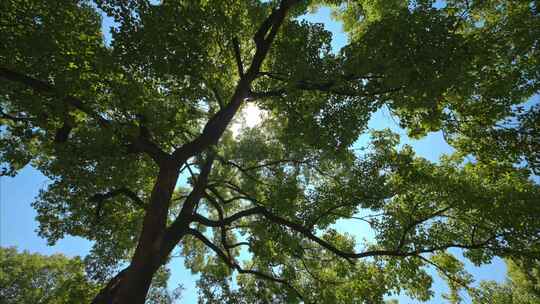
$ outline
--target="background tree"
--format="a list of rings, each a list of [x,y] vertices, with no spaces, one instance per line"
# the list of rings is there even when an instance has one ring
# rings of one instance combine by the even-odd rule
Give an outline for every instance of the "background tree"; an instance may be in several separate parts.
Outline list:
[[[467,286],[469,280],[447,248],[458,248],[475,264],[487,263],[495,256],[539,257],[540,251],[540,186],[529,178],[538,170],[539,106],[524,103],[540,89],[540,18],[536,1],[446,1],[444,7],[435,8],[432,1],[162,1],[158,3],[142,0],[57,1],[11,0],[0,3],[0,76],[2,132],[0,158],[5,165],[4,175],[13,175],[24,165],[30,163],[53,181],[35,200],[41,235],[52,243],[67,234],[88,238],[96,244],[86,259],[87,271],[96,280],[109,280],[92,303],[143,303],[156,273],[168,260],[173,249],[179,246],[189,268],[202,274],[200,284],[205,300],[224,293],[251,302],[381,303],[384,295],[403,291],[422,301],[432,297],[427,267],[434,267],[454,284]],[[360,152],[350,148],[367,130],[369,117],[383,107],[392,112],[411,137],[421,137],[432,131],[442,131],[457,151],[434,164],[416,155],[410,146],[399,146],[399,137],[386,130],[372,131],[371,142]],[[348,44],[337,53],[331,51],[331,35],[322,24],[310,23],[297,18],[318,5],[331,5],[349,36]],[[256,129],[246,129],[235,137],[230,130],[231,121],[249,103],[264,109],[265,117]],[[365,223],[358,233],[372,233],[375,238],[362,242],[334,228],[340,218]],[[101,12],[115,19],[111,43],[105,43],[101,31]],[[187,187],[176,187],[181,174],[188,177]],[[239,289],[229,287],[231,277],[237,280]]]
[[[8,248],[0,247],[0,296],[4,304],[24,304],[28,303],[45,304],[66,304],[91,302],[104,283],[91,279],[86,275],[84,262],[79,257],[71,258],[58,254],[47,256],[39,254],[33,254],[26,251],[19,252],[13,247]],[[171,293],[166,288],[169,275],[167,271],[160,270],[155,274],[147,299],[147,303],[158,304],[169,304],[181,297],[181,286]]]
[[[501,284],[491,281],[482,282],[477,294],[473,299],[473,303],[488,303],[530,304],[540,302],[540,264],[536,261],[517,260],[519,261],[507,260],[508,274],[507,282]]]
[[[85,275],[83,261],[79,258],[71,259],[59,254],[47,256],[25,252],[18,253],[15,248],[6,248],[0,247],[0,295],[2,302],[11,304],[36,303],[59,304],[63,303],[90,302],[99,290],[98,285],[88,280]]]

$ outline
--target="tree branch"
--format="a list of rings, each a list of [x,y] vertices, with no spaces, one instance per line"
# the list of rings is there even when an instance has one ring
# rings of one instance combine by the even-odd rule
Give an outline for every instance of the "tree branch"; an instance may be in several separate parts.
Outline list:
[[[0,118],[10,120],[14,122],[27,122],[32,120],[36,118],[28,117],[14,116],[7,113],[6,113],[2,107],[0,107]]]
[[[370,91],[364,91],[348,88],[344,88],[334,87],[335,83],[334,81],[326,83],[311,83],[303,81],[299,81],[291,85],[293,88],[305,91],[315,91],[324,92],[335,95],[353,97],[353,96],[362,97],[374,96],[397,92],[402,89],[401,87],[384,89],[376,91],[368,92]],[[284,97],[289,90],[285,88],[279,88],[274,90],[262,92],[251,92],[250,96],[255,99],[263,98],[278,97]]]
[[[275,215],[262,206],[252,208],[242,211],[235,214],[220,221],[211,220],[199,214],[194,214],[194,220],[206,226],[213,227],[221,227],[232,223],[244,217],[254,215],[261,215],[266,219],[273,223],[290,229],[300,234],[338,256],[345,259],[351,263],[353,263],[352,259],[356,259],[361,258],[377,256],[392,256],[401,257],[414,256],[423,253],[428,253],[443,250],[450,248],[473,249],[478,249],[483,247],[497,237],[497,235],[478,243],[465,244],[455,243],[449,243],[427,248],[422,248],[410,251],[402,251],[401,248],[390,250],[374,250],[357,253],[342,251],[329,242],[318,237],[313,233],[311,229],[281,217]]]
[[[247,177],[254,181],[258,183],[265,183],[248,172],[246,171],[249,171],[245,169],[241,166],[235,163],[236,162],[229,161],[220,156],[218,156],[218,158],[222,164],[230,165],[236,168],[237,169]]]
[[[216,144],[219,140],[227,127],[245,99],[249,97],[250,87],[252,82],[256,77],[274,39],[278,29],[283,22],[287,12],[292,5],[298,2],[298,0],[283,0],[278,9],[274,10],[265,20],[256,33],[254,39],[256,42],[256,50],[248,70],[240,80],[237,85],[231,100],[226,106],[222,108],[206,123],[201,134],[197,138],[175,150],[173,156],[176,162],[183,163],[189,158],[203,151],[211,145]]]
[[[290,88],[307,91],[318,91],[343,96],[356,96],[363,97],[381,95],[396,92],[402,89],[401,87],[381,89],[377,91],[363,91],[348,87],[338,87],[339,83],[339,79],[350,82],[351,81],[357,81],[363,79],[371,79],[382,78],[382,76],[368,76],[346,75],[339,75],[331,80],[323,82],[316,82],[304,79],[298,80],[292,80],[287,78],[287,75],[281,75],[270,72],[263,72],[258,74],[261,76],[266,76],[270,78],[288,84],[283,87],[268,91],[262,92],[251,92],[251,98],[284,97]]]
[[[31,88],[40,94],[52,96],[59,98],[63,103],[76,109],[84,113],[95,120],[100,127],[109,130],[113,128],[112,122],[106,119],[96,112],[84,102],[80,99],[74,96],[65,94],[52,85],[44,81],[35,78],[12,70],[5,67],[0,67],[0,77],[10,81],[19,83]],[[161,150],[155,143],[151,142],[149,138],[144,136],[140,136],[132,140],[130,146],[134,152],[144,152],[151,156],[158,164],[162,164],[164,160],[169,158],[168,154]],[[65,119],[63,127],[56,132],[55,139],[56,142],[65,142],[68,138],[70,133],[74,125]]]
[[[139,198],[136,193],[132,191],[125,187],[120,188],[106,193],[100,193],[96,194],[89,199],[92,201],[100,201],[108,199],[114,197],[118,195],[124,195],[131,199],[135,204],[144,209],[146,206],[142,199]]]
[[[163,252],[170,252],[186,232],[189,227],[189,225],[192,221],[193,215],[195,211],[195,207],[204,194],[204,191],[207,187],[209,175],[211,171],[214,158],[212,153],[210,153],[206,161],[202,167],[199,176],[194,185],[193,189],[184,201],[183,206],[179,214],[169,227],[168,227],[164,233],[163,240]]]
[[[218,91],[214,86],[210,85],[209,86],[209,87],[211,91],[219,105],[220,109],[224,108],[225,106],[225,104],[221,96]]]
[[[203,225],[210,227],[221,227],[229,225],[236,221],[240,219],[248,216],[262,214],[264,207],[255,207],[253,208],[244,210],[234,214],[221,220],[212,220],[205,217],[197,213],[193,215],[193,220]]]
[[[300,292],[285,279],[277,278],[271,275],[255,270],[248,269],[244,269],[234,261],[234,259],[230,258],[216,245],[206,238],[203,234],[196,230],[189,228],[188,233],[198,239],[214,252],[226,264],[231,268],[236,270],[240,273],[247,274],[251,274],[266,280],[271,281],[282,284],[295,292],[299,298],[303,300],[303,297]]]
[[[217,211],[218,213],[218,217],[219,221],[223,221],[224,217],[224,212],[222,208],[209,194],[205,192],[204,196],[205,196]],[[227,245],[228,243],[227,244],[226,226],[221,226],[219,228],[221,236],[221,241],[224,247],[229,258],[230,260],[232,257],[229,248]]]
[[[110,127],[111,123],[88,107],[83,101],[76,97],[70,95],[66,95],[56,89],[53,85],[35,78],[9,69],[5,67],[0,67],[0,77],[13,82],[17,82],[25,85],[40,93],[60,97],[63,102],[83,112],[97,121],[99,125],[106,128]]]
[[[410,231],[419,225],[429,220],[442,214],[452,208],[451,206],[447,206],[447,207],[441,209],[427,216],[418,219],[413,221],[405,228],[397,246],[397,250],[401,250],[404,246],[405,244],[406,238]]]
[[[139,135],[131,140],[131,142],[128,146],[128,152],[140,152],[147,153],[160,167],[165,166],[170,166],[170,160],[171,156],[167,153],[162,150],[157,144],[152,141],[147,130],[145,126],[139,126]]]
[[[437,269],[440,273],[446,277],[451,281],[452,281],[465,289],[470,293],[474,293],[474,289],[470,287],[467,283],[449,273],[444,268],[428,259],[422,256],[418,255],[419,256],[415,256],[420,259]]]
[[[134,192],[125,187],[124,187],[104,193],[100,193],[96,194],[89,198],[89,201],[94,202],[98,205],[96,206],[95,221],[99,221],[100,216],[104,201],[111,198],[121,195],[123,195],[129,198],[139,207],[143,209],[147,209],[147,206],[139,196]]]
[[[239,243],[231,244],[224,244],[226,248],[230,249],[241,246],[247,246],[251,247],[252,246],[251,243],[247,242],[237,242]]]
[[[244,69],[241,57],[241,52],[239,42],[237,37],[233,37],[232,39],[232,43],[234,52],[235,58],[237,65],[239,77],[242,78],[244,77]]]

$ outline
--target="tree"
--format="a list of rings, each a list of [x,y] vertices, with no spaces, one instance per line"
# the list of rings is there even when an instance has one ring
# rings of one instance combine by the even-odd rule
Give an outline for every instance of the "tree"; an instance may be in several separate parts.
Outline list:
[[[85,276],[83,261],[79,258],[71,259],[59,254],[47,256],[25,252],[20,253],[14,248],[0,248],[0,284],[1,288],[0,293],[3,303],[40,303],[55,304],[83,302],[90,302],[99,290],[97,285],[88,280]]]
[[[91,279],[86,275],[84,262],[79,257],[69,258],[61,254],[56,254],[49,256],[24,251],[19,253],[15,247],[0,247],[0,282],[2,303],[11,304],[41,303],[45,304],[80,303],[91,302],[104,283]],[[170,273],[161,269],[154,276],[147,299],[147,303],[158,304],[170,304],[181,296],[181,286],[170,293],[165,286]]]
[[[517,304],[531,304],[540,302],[540,265],[538,261],[515,260],[507,260],[508,274],[507,282],[502,284],[492,281],[488,281],[482,282],[479,290],[475,297],[473,297],[474,303],[492,303],[496,304],[500,303]]]
[[[67,234],[88,238],[95,244],[86,262],[90,275],[109,281],[92,303],[143,303],[154,275],[178,246],[189,268],[201,274],[202,302],[224,294],[246,302],[382,303],[384,295],[404,291],[423,301],[432,295],[427,267],[434,267],[457,284],[467,285],[447,249],[458,248],[475,264],[487,263],[494,256],[539,257],[540,186],[529,178],[539,169],[539,106],[524,104],[540,87],[540,18],[536,1],[446,1],[445,6],[436,8],[431,1],[180,1],[108,0],[60,2],[38,0],[11,0],[1,2],[0,97],[2,129],[0,157],[5,166],[4,175],[13,175],[28,162],[53,181],[35,200],[41,235],[52,243]],[[373,130],[371,143],[359,151],[351,147],[367,131],[367,121],[380,108],[388,108],[411,137],[419,137],[440,130],[457,151],[434,164],[416,155],[410,146],[399,147],[399,137],[386,130]],[[350,39],[337,54],[331,50],[331,34],[321,25],[298,18],[319,5],[332,6]],[[251,103],[266,113],[258,128],[245,128],[236,136],[230,130],[231,122]],[[362,243],[334,228],[339,219],[366,224],[375,237]],[[101,13],[115,19],[111,41],[106,43],[101,32]],[[176,187],[180,176],[188,176],[187,185]],[[231,288],[230,279],[236,279],[238,288]]]

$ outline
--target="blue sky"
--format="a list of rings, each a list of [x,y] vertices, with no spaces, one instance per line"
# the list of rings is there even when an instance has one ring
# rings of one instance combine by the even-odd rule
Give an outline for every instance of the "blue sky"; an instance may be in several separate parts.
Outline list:
[[[40,189],[44,189],[48,182],[46,178],[31,167],[27,167],[14,178],[0,177],[0,246],[16,246],[21,250],[26,250],[45,254],[60,253],[70,256],[80,255],[84,256],[90,249],[91,243],[80,238],[68,237],[61,240],[54,246],[47,246],[46,241],[40,238],[36,232],[38,225],[35,219],[36,213],[30,205]],[[369,124],[370,128],[379,129],[388,127],[401,134],[404,143],[409,143],[414,147],[418,154],[435,162],[441,154],[451,152],[451,147],[447,145],[440,133],[434,133],[418,141],[411,140],[406,137],[404,131],[398,127],[396,122],[387,111],[381,110],[374,115]],[[179,282],[185,286],[184,303],[196,303],[197,294],[194,288],[196,277],[183,267],[183,259],[174,257],[171,263],[172,275],[169,285],[174,288]],[[306,20],[324,23],[327,29],[334,33],[333,46],[335,50],[346,43],[346,37],[342,32],[340,24],[331,20],[328,9],[321,8],[316,14],[305,17]],[[496,260],[490,265],[479,267],[474,267],[467,262],[467,270],[471,272],[477,280],[488,279],[492,280],[503,281],[505,276],[505,266],[501,260]],[[440,293],[447,289],[439,278],[433,285],[438,295],[428,303],[441,303]],[[339,228],[356,235],[359,228],[350,222],[343,222],[338,224]],[[399,303],[417,303],[401,295]],[[111,26],[111,21],[106,19],[105,26]],[[109,34],[106,39],[110,39]]]

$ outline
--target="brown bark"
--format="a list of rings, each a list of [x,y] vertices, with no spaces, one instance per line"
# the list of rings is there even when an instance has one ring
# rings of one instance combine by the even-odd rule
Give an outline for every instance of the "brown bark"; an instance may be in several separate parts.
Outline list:
[[[298,1],[292,0],[284,0],[278,9],[274,10],[261,26],[255,35],[256,50],[249,68],[245,74],[241,73],[241,78],[229,103],[212,117],[204,127],[201,135],[194,140],[180,147],[171,155],[166,155],[161,151],[154,157],[160,168],[145,215],[142,228],[135,253],[129,266],[112,279],[94,300],[92,304],[143,304],[149,289],[154,274],[166,260],[172,250],[190,230],[189,224],[194,220],[193,216],[195,207],[197,203],[203,195],[212,166],[213,158],[209,156],[192,191],[184,203],[180,214],[170,226],[166,226],[170,202],[179,173],[180,166],[190,157],[201,154],[211,146],[217,144],[227,127],[245,99],[249,96],[251,83],[256,77],[288,9]],[[150,148],[143,152],[154,152]],[[147,142],[143,142],[145,147],[149,146]]]
[[[150,198],[150,202],[143,221],[143,227],[138,241],[138,245],[129,266],[117,275],[99,294],[92,303],[100,304],[103,303],[111,304],[128,303],[144,303],[147,294],[154,275],[165,260],[169,253],[162,250],[162,242],[163,236],[166,226],[167,214],[172,196],[179,173],[179,169],[173,162],[166,162],[161,164],[160,171],[157,178]]]

